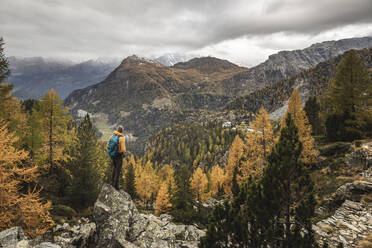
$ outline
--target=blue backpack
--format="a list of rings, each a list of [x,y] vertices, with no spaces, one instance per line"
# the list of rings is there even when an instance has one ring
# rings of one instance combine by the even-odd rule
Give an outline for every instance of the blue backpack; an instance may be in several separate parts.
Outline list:
[[[115,135],[113,135],[109,141],[108,148],[108,152],[109,156],[113,158],[114,157],[115,157],[119,154],[118,152],[119,140],[119,136]]]

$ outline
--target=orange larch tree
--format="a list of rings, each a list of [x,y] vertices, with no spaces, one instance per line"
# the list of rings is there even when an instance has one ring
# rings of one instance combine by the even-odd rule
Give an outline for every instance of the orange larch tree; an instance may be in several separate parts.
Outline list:
[[[170,201],[171,198],[168,192],[168,184],[165,182],[164,181],[161,185],[156,198],[155,205],[155,215],[159,216],[161,214],[169,212],[172,206],[172,205]]]
[[[45,203],[40,199],[38,190],[29,188],[27,193],[22,193],[23,189],[21,185],[28,184],[37,178],[37,166],[32,166],[28,167],[24,166],[24,161],[28,160],[28,153],[23,150],[14,147],[18,139],[13,133],[9,132],[7,126],[0,120],[0,213],[0,230],[14,226],[21,225],[27,235],[33,237],[44,233],[51,228],[54,223],[50,216],[49,211],[51,204],[50,202]]]
[[[244,144],[241,138],[237,135],[236,136],[230,148],[229,153],[228,162],[226,166],[226,173],[224,179],[224,187],[225,193],[230,194],[232,193],[232,191],[234,172],[239,169],[239,167],[244,150]]]
[[[138,165],[137,163],[135,170],[135,175],[136,193],[139,198],[148,206],[149,203],[153,201],[156,196],[159,187],[156,172],[151,162],[147,161],[144,165]]]
[[[250,130],[246,134],[244,139],[245,143],[244,150],[244,154],[245,158],[241,165],[240,170],[240,174],[239,181],[242,182],[246,180],[250,176],[254,177],[260,175],[264,166],[267,161],[267,156],[270,152],[274,144],[274,136],[272,127],[270,121],[269,115],[265,109],[261,108],[255,120],[249,124]]]
[[[212,167],[210,174],[210,192],[211,196],[215,196],[223,190],[223,186],[225,173],[223,169],[220,166],[216,165]]]
[[[311,136],[312,128],[307,118],[306,113],[303,109],[302,102],[299,94],[297,90],[298,89],[294,89],[289,100],[288,107],[285,115],[282,120],[281,125],[282,130],[286,125],[285,120],[289,112],[290,113],[298,130],[299,139],[303,145],[303,149],[300,157],[300,161],[304,163],[315,163],[317,158],[318,152],[315,148],[315,142],[313,137]]]
[[[190,180],[190,186],[195,195],[195,199],[199,201],[205,201],[208,197],[207,190],[208,184],[208,180],[206,175],[199,166],[194,172]]]

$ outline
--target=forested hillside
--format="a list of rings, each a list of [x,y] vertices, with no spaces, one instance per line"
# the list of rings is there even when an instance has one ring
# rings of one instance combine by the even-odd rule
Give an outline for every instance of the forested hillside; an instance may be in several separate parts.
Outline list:
[[[335,74],[337,66],[346,55],[346,53],[321,63],[313,68],[304,71],[295,76],[279,81],[254,92],[246,96],[240,97],[228,104],[227,109],[238,109],[240,108],[255,113],[262,107],[266,109],[270,112],[274,111],[286,104],[293,89],[297,88],[301,95],[303,101],[306,101],[309,96],[320,96],[329,85],[329,81]],[[364,65],[368,68],[372,68],[372,48],[365,49],[356,51],[362,60]]]

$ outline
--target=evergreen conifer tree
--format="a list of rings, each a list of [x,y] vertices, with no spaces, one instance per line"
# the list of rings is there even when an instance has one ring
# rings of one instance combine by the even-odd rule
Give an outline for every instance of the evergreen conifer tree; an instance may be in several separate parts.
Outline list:
[[[201,239],[200,247],[306,247],[317,247],[315,241],[310,218],[314,216],[315,200],[313,196],[313,185],[310,179],[306,168],[300,161],[302,146],[298,136],[298,132],[290,113],[286,118],[286,126],[282,128],[279,140],[268,157],[268,164],[264,169],[262,177],[256,180],[248,179],[247,183],[243,184],[238,195],[231,204],[227,203],[223,206],[216,207],[211,216],[206,236]]]
[[[136,196],[135,179],[135,173],[134,164],[131,162],[129,162],[127,166],[125,175],[124,184],[124,189],[127,193],[131,195],[131,196],[133,200]]]
[[[330,140],[351,141],[362,137],[364,132],[371,122],[372,117],[372,84],[369,72],[358,55],[354,50],[350,50],[340,63],[337,68],[335,77],[330,82],[329,86],[322,99],[323,115],[327,121],[326,126],[327,136]]]
[[[98,157],[97,153],[98,145],[98,141],[96,137],[92,122],[91,121],[89,115],[86,115],[84,119],[77,128],[77,141],[72,156],[72,160],[69,167],[72,177],[71,184],[68,191],[70,200],[73,206],[79,209],[83,209],[93,205],[98,196],[100,179],[97,167],[101,165],[97,165]]]
[[[8,62],[4,53],[4,47],[3,47],[5,43],[4,44],[3,38],[0,38],[0,84],[4,82],[5,79],[9,76],[10,72],[8,64]]]
[[[171,214],[176,218],[174,219],[188,223],[192,221],[194,213],[193,207],[194,203],[194,197],[190,185],[191,170],[185,165],[179,168],[177,172],[175,177],[176,187],[175,193],[171,199],[172,207]]]
[[[320,105],[317,99],[317,97],[313,96],[311,96],[306,102],[304,108],[305,113],[306,111],[306,115],[312,127],[312,130],[313,134],[318,135],[322,134],[322,130],[320,118],[319,114],[320,110]]]
[[[41,120],[40,116],[38,112],[38,106],[36,102],[33,107],[29,110],[27,117],[27,126],[28,126],[26,134],[24,138],[24,140],[26,147],[30,154],[31,158],[35,158],[35,156],[40,150],[42,146],[44,138],[42,128],[40,124],[41,124]]]

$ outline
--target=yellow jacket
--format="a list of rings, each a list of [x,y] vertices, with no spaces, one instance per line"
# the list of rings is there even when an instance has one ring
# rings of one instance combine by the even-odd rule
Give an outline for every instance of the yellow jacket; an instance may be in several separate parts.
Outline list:
[[[114,131],[113,135],[119,136],[119,141],[118,152],[124,154],[126,153],[125,139],[122,133],[118,132],[119,131]]]

